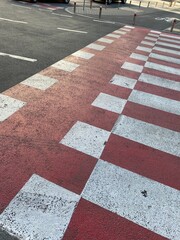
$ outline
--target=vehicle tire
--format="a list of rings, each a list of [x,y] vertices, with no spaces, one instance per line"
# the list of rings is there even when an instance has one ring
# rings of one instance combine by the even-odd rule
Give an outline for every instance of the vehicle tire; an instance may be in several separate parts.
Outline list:
[[[106,0],[108,5],[110,5],[112,2],[112,0]]]
[[[67,4],[71,1],[69,0],[64,0],[64,3]]]

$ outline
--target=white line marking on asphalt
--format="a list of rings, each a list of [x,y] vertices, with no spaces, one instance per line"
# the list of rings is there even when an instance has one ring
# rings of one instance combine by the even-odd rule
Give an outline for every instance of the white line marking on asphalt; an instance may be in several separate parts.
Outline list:
[[[17,23],[28,24],[27,22],[15,20],[3,18],[0,18],[0,20],[5,21]]]
[[[127,33],[128,32],[117,30],[116,29],[113,33],[122,35],[121,34],[123,35]]]
[[[115,22],[109,21],[105,21],[93,19],[93,21],[102,23],[115,24]]]
[[[149,32],[157,34],[155,33],[160,34],[162,33],[160,31],[156,31],[152,30]]]
[[[3,228],[19,238],[32,240],[34,239],[38,240],[43,239],[59,240],[63,238],[64,233],[71,219],[73,213],[80,199],[80,196],[43,178],[39,176],[34,174],[14,198],[5,210],[0,216],[0,224]]]
[[[169,43],[158,41],[154,44],[159,45],[161,45],[162,46],[175,48],[180,49],[180,45],[177,45]]]
[[[119,98],[120,97],[117,97],[103,93],[100,93],[97,97],[93,102],[91,105],[97,107],[113,112],[121,114],[120,113],[122,112],[127,101],[127,100]]]
[[[125,27],[121,28],[121,30],[129,32],[133,29],[129,29],[124,26]]]
[[[105,46],[93,43],[88,45],[85,47],[99,51],[102,51],[105,47]]]
[[[131,89],[133,89],[137,81],[136,79],[129,78],[124,76],[118,75],[114,75],[112,79],[111,78],[110,83],[115,85]]]
[[[42,90],[46,90],[47,89],[59,81],[57,80],[40,74],[36,74],[32,76],[21,82],[21,84],[22,84],[32,87]]]
[[[101,38],[96,41],[98,41],[111,44],[114,40],[113,40],[106,38]]]
[[[123,26],[126,28],[134,29],[135,27],[127,25]]]
[[[65,71],[70,72],[74,71],[78,66],[79,68],[79,65],[72,62],[67,61],[63,60],[61,60],[52,65],[51,66],[60,70],[61,70]]]
[[[145,67],[156,70],[172,74],[179,75],[180,75],[180,69],[166,66],[166,65],[157,64],[152,62],[146,62],[145,65]]]
[[[165,88],[177,91],[180,91],[180,82],[175,81],[159,77],[156,76],[143,73],[142,73],[139,78],[138,80],[143,82],[151,84]]]
[[[62,16],[60,17],[65,17],[72,18],[74,16],[69,15],[59,14],[52,12],[53,15]]]
[[[94,157],[99,158],[105,146],[105,142],[107,142],[110,135],[110,132],[107,131],[79,121],[75,123],[75,124],[60,142],[60,143],[84,153]]]
[[[136,72],[140,72],[141,73],[143,69],[143,66],[141,65],[136,64],[128,62],[125,62],[122,66],[121,68]]]
[[[85,59],[90,59],[95,55],[91,53],[90,53],[80,50],[72,54],[74,56]]]
[[[166,34],[162,34],[159,36],[164,37],[175,39],[179,39],[180,41],[180,37],[179,36],[175,36]]]
[[[161,55],[154,53],[150,53],[149,57],[164,61],[177,64],[180,64],[180,59],[167,56]]]
[[[38,59],[33,59],[25,57],[14,55],[6,53],[0,52],[0,56],[7,56],[15,59],[27,61],[32,62],[36,62],[37,60]]]
[[[151,33],[148,33],[148,36],[157,37],[158,39],[159,35]]]
[[[134,53],[133,52],[130,56],[130,58],[131,58],[143,61],[147,61],[148,60],[148,56],[143,55]]]
[[[168,42],[176,43],[180,44],[180,39],[178,42],[178,40],[163,38],[165,37],[160,37],[157,39]]]
[[[99,159],[81,195],[85,199],[101,207],[117,214],[122,217],[127,219],[166,238],[170,239],[179,240],[180,218],[180,207],[179,209],[180,200],[179,191],[170,187],[125,169],[102,160]]]
[[[180,141],[180,133],[175,131],[170,130],[159,126],[142,121],[129,117],[122,115],[118,118],[118,119],[112,131],[112,133],[116,134],[117,135],[145,145],[164,152],[180,157],[180,147],[179,149]]]
[[[136,90],[133,90],[130,95],[128,99],[128,101],[130,101],[141,105],[150,107],[156,109],[174,114],[180,115],[180,102],[178,101],[163,97],[148,93]]]
[[[152,48],[142,47],[143,46],[139,46],[135,49],[146,52],[151,52],[152,50]]]
[[[180,55],[180,52],[175,50],[168,49],[159,47],[153,47],[153,50],[162,51],[160,52],[165,52],[166,54],[166,52],[171,54]]]
[[[120,35],[114,34],[107,34],[106,36],[114,38],[120,38]]]
[[[145,37],[146,40],[155,41],[157,41],[158,38],[149,37]]]
[[[16,7],[19,7],[27,9],[33,9],[30,7],[24,6],[16,4],[10,4]]]
[[[59,30],[72,32],[79,33],[87,34],[88,32],[76,30],[69,29],[63,28],[56,28]]]
[[[25,102],[21,101],[5,95],[1,94],[0,95],[0,122],[4,121],[5,120],[21,108],[26,104]]]
[[[156,45],[155,44],[154,42],[145,41],[141,41],[141,44],[152,46]]]

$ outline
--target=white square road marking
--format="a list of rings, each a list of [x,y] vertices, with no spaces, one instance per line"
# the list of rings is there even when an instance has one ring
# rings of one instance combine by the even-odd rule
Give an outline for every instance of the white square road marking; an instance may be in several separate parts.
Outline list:
[[[141,41],[141,44],[145,45],[154,46],[156,44],[153,42],[145,41]]]
[[[98,41],[111,44],[114,40],[109,39],[105,38],[101,38],[96,41]]]
[[[175,114],[180,115],[180,101],[178,101],[167,98],[152,94],[136,90],[133,90],[130,95],[128,99],[128,101],[130,101],[139,104],[157,109],[163,111]]]
[[[148,37],[149,36],[145,37],[145,40],[155,41],[156,42],[158,38]]]
[[[21,82],[21,84],[22,84],[32,87],[42,90],[46,90],[47,89],[57,82],[59,81],[57,80],[40,74],[36,74],[32,76]]]
[[[87,46],[85,47],[99,51],[102,51],[105,47],[105,46],[93,43],[91,44],[90,44]]]
[[[107,36],[113,38],[120,38],[120,35],[114,34],[109,34],[105,36]]]
[[[151,84],[159,86],[165,88],[174,90],[179,91],[180,91],[180,82],[175,81],[163,78],[148,74],[142,73],[139,78],[139,82],[140,81]]]
[[[122,66],[121,68],[126,69],[132,71],[141,73],[143,69],[143,66],[142,65],[134,64],[129,62],[125,62]]]
[[[180,133],[152,124],[148,123],[132,118],[122,115],[118,118],[118,119],[112,131],[113,133],[117,135],[145,145],[164,152],[180,157],[180,147],[179,149],[180,141]]]
[[[114,75],[112,79],[111,78],[110,83],[115,85],[131,89],[133,89],[137,81],[138,80],[126,77],[119,75]]]
[[[120,113],[122,112],[127,101],[128,100],[122,99],[117,97],[102,93],[100,93],[97,98],[93,101],[92,105],[103,109],[117,113],[121,114]]]
[[[73,55],[73,56],[85,59],[87,59],[87,60],[92,58],[94,55],[95,54],[90,53],[80,50],[78,51],[77,51],[71,55]]]
[[[67,190],[44,179],[37,175],[33,175],[30,179],[10,203],[3,213],[0,216],[0,226],[1,226],[12,234],[22,239],[35,240],[49,239],[54,240],[58,240],[62,239],[66,229],[69,223],[75,208],[78,202],[79,202],[80,196]]]
[[[146,62],[145,65],[145,67],[156,70],[172,74],[179,75],[180,75],[180,69],[167,66],[166,65],[158,64],[151,62]]]
[[[116,34],[120,34],[121,35],[122,34],[123,35],[127,33],[127,32],[119,30],[115,30],[114,33]]]
[[[127,25],[123,26],[126,28],[134,29],[135,27]]]
[[[139,46],[135,49],[142,51],[151,53],[150,52],[152,51],[152,48],[142,47],[143,46]]]
[[[121,28],[121,30],[126,31],[128,32],[132,30],[133,29],[126,28],[126,26],[122,27],[124,28]]]
[[[5,95],[1,94],[0,95],[0,122],[3,122],[5,120],[21,108],[26,104],[25,102],[21,101]]]
[[[158,34],[148,33],[148,35],[146,36],[157,37],[158,39],[159,35]]]
[[[180,195],[179,191],[157,182],[149,179],[107,162],[99,160],[94,169],[82,193],[82,197],[87,200],[94,203],[131,221],[156,233],[169,239],[180,240]]]
[[[56,63],[52,65],[51,66],[60,70],[61,70],[65,71],[70,72],[74,71],[78,66],[79,68],[79,65],[68,61],[62,60],[61,60]]]
[[[133,52],[130,56],[130,58],[131,58],[143,61],[147,61],[148,60],[148,56],[143,55],[134,53]]]
[[[84,153],[94,157],[98,159],[101,155],[107,141],[111,133],[107,131],[79,121],[70,129],[70,130],[60,142],[60,143]]]

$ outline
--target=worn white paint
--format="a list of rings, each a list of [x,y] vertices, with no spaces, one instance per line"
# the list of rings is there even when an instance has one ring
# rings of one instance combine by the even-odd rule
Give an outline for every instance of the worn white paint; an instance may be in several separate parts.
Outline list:
[[[93,126],[79,121],[74,124],[74,125],[70,130],[64,137],[60,142],[60,143],[84,153],[94,157],[98,159],[101,155],[101,154],[110,135],[110,132],[107,131]]]
[[[99,41],[105,43],[111,44],[114,40],[106,38],[101,38],[96,41]]]
[[[115,85],[131,89],[133,89],[137,81],[136,79],[130,78],[123,76],[119,75],[115,74],[117,75],[114,75],[112,79],[111,78],[110,83]]]
[[[158,41],[154,44],[163,46],[168,47],[179,49],[180,49],[180,45],[168,43],[160,41]]]
[[[180,64],[180,58],[175,58],[167,56],[154,53],[150,53],[149,57],[164,61],[177,64]]]
[[[142,121],[129,117],[122,115],[118,118],[118,119],[112,131],[115,134],[131,140],[142,144],[153,148],[173,155],[178,156],[180,157],[180,147],[179,149],[180,141],[180,133],[152,124]]]
[[[134,29],[135,27],[128,25],[123,26],[126,28]]]
[[[180,55],[180,51],[173,50],[159,47],[154,46],[156,47],[153,47],[153,51],[154,50],[167,53],[178,55]]]
[[[66,31],[70,32],[79,33],[87,34],[89,32],[77,30],[63,28],[56,28],[59,30]]]
[[[114,31],[114,33],[122,35],[121,34],[123,35],[127,33],[127,32],[119,30],[115,30],[117,31]]]
[[[159,36],[163,37],[175,39],[179,39],[180,41],[180,37],[176,35],[177,36],[174,35],[162,34]]]
[[[159,41],[160,40],[168,42],[180,44],[180,39],[178,42],[178,40],[163,38],[165,37],[159,37]]]
[[[157,34],[161,34],[161,32],[159,31],[152,30],[149,32]]]
[[[141,54],[133,53],[130,55],[130,59],[131,58],[143,61],[147,61],[148,60],[148,56],[143,55]]]
[[[34,174],[20,191],[11,202],[5,210],[0,216],[0,226],[7,231],[21,239],[35,240],[49,239],[54,240],[58,240],[62,239],[66,229],[69,223],[75,208],[80,199],[80,196],[48,181],[43,178],[39,176]]]
[[[0,18],[0,21],[4,21],[16,23],[25,24],[29,24],[27,22],[16,20],[4,18]]]
[[[78,51],[77,51],[74,53],[72,55],[80,58],[88,60],[89,59],[90,59],[95,56],[94,54],[90,53],[80,50]]]
[[[128,99],[128,101],[129,101],[140,104],[146,106],[150,107],[163,111],[175,114],[180,115],[180,101],[178,101],[167,98],[152,94],[136,90],[133,90],[130,95]]]
[[[9,117],[16,112],[26,104],[25,102],[21,101],[5,95],[4,94],[0,94],[0,122],[2,122],[8,118]]]
[[[143,66],[141,65],[136,64],[128,62],[125,62],[122,66],[121,68],[136,72],[140,72],[138,73],[142,72],[143,68]]]
[[[151,84],[165,88],[173,90],[180,91],[180,82],[175,81],[159,77],[156,77],[158,76],[148,74],[142,73],[139,78],[138,80],[143,82]]]
[[[139,46],[135,49],[142,51],[150,53],[152,50],[152,48],[142,47],[143,46]]]
[[[105,36],[108,36],[106,37],[116,38],[120,38],[120,35],[114,34],[109,34]]]
[[[148,33],[148,36],[154,37],[158,38],[159,36],[159,34]]]
[[[154,41],[156,42],[158,38],[148,37],[149,36],[145,37],[145,40]]]
[[[145,65],[145,67],[156,70],[172,74],[179,75],[180,75],[180,69],[167,66],[166,65],[158,64],[151,62],[146,62]]]
[[[93,43],[91,44],[90,44],[87,46],[85,47],[99,51],[102,51],[105,47],[105,46]]]
[[[133,29],[126,28],[126,27],[125,25],[122,29],[121,27],[121,30],[129,32]]]
[[[146,41],[141,41],[141,44],[145,45],[154,46],[156,44],[154,42]]]
[[[21,56],[11,54],[2,52],[0,52],[0,56],[6,56],[16,59],[26,61],[32,62],[36,62],[37,60],[38,59],[34,59]]]
[[[52,65],[51,66],[60,70],[61,70],[65,71],[70,72],[74,71],[78,66],[79,68],[79,65],[65,60],[61,60],[56,63]]]
[[[40,74],[36,74],[32,76],[21,82],[21,84],[22,84],[32,87],[42,90],[46,90],[47,89],[59,81],[57,80]]]
[[[109,95],[104,93],[100,93],[97,97],[93,102],[92,105],[112,112],[118,113],[120,114],[123,110],[127,101],[127,100],[117,97]]]
[[[180,192],[177,190],[127,170],[107,162],[99,160],[94,169],[82,193],[83,198],[121,216],[141,226],[169,239],[180,240]]]

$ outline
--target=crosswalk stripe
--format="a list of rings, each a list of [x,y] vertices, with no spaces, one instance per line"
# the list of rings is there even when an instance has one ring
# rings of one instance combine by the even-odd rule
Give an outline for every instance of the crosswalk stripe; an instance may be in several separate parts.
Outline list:
[[[166,66],[167,65],[158,64],[151,62],[146,62],[145,65],[145,67],[156,70],[160,71],[165,72],[176,75],[180,75],[180,69]]]
[[[107,36],[113,38],[119,38],[120,36],[121,35],[113,34],[109,34],[105,36]]]
[[[180,49],[180,45],[173,44],[160,41],[158,41],[154,44],[159,45],[167,47],[170,47],[178,49]]]
[[[143,68],[143,66],[141,65],[131,63],[127,62],[125,62],[122,66],[121,68],[136,72],[142,72]]]
[[[130,95],[128,99],[128,101],[132,101],[132,102],[140,104],[146,106],[154,108],[160,110],[175,114],[180,115],[180,102],[175,100],[170,99],[152,94],[136,90],[133,90]]]
[[[52,65],[51,66],[60,70],[61,70],[65,71],[70,72],[74,71],[78,66],[79,68],[79,65],[65,60],[61,60]]]
[[[180,39],[178,42],[178,40],[163,38],[165,37],[159,37],[158,40],[166,41],[169,42],[176,43],[180,44]]]
[[[152,51],[152,48],[142,47],[143,46],[139,46],[135,49],[142,51],[151,53],[150,52]]]
[[[155,44],[154,42],[145,41],[141,41],[141,44],[152,46],[156,45]]]
[[[148,56],[147,56],[140,54],[132,53],[130,56],[130,58],[132,58],[143,61],[147,61],[148,60]]]
[[[163,37],[175,39],[179,39],[180,41],[180,37],[178,36],[172,35],[164,34],[160,33],[162,34],[159,36]]]
[[[180,157],[180,150],[179,146],[180,142],[180,133],[164,128],[148,123],[123,115],[121,115],[118,119],[112,131],[112,133],[116,134],[116,135],[124,137],[131,140],[145,145],[156,149],[176,156]]]
[[[71,55],[85,59],[90,59],[95,56],[93,55],[95,54],[90,53],[89,53],[81,50],[77,51]]]
[[[150,53],[149,57],[164,61],[177,64],[180,64],[180,59],[167,56],[154,53]]]
[[[102,51],[105,47],[105,46],[93,43],[91,44],[90,44],[87,46],[85,47],[99,51]]]
[[[157,46],[153,47],[153,50],[157,50],[158,51],[172,54],[179,55],[180,55],[180,52],[175,50],[163,48],[161,47],[155,47]]]
[[[115,40],[113,40],[106,38],[101,38],[96,41],[98,41],[106,43],[110,43],[109,44],[113,42]]]
[[[130,78],[123,76],[115,74],[111,80],[110,79],[110,83],[115,85],[131,89],[133,89],[137,81],[136,79]]]
[[[158,38],[150,37],[146,36],[148,37],[145,37],[146,40],[155,41],[156,42]]]

